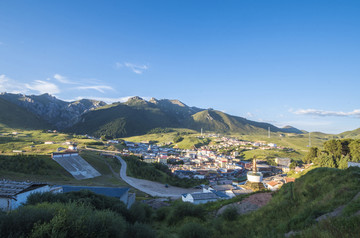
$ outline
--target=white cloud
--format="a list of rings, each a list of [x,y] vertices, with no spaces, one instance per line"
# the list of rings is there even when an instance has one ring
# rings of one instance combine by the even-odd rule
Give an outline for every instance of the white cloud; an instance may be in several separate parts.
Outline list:
[[[63,76],[59,74],[56,74],[52,77],[61,83],[66,84],[78,84],[78,83],[68,80],[67,77]]]
[[[115,66],[117,67],[115,68],[120,68],[124,67],[128,68],[133,72],[137,74],[142,74],[144,71],[149,69],[149,66],[144,64],[145,65],[137,65],[132,63],[126,62],[124,63],[116,62]]]
[[[106,85],[94,85],[92,86],[82,86],[76,87],[76,89],[83,90],[94,90],[98,91],[102,93],[105,93],[105,90],[115,90],[111,87]]]
[[[25,84],[25,87],[31,90],[37,91],[38,92],[42,94],[44,93],[55,94],[60,93],[60,91],[57,85],[53,83],[45,81],[40,80],[36,80],[30,84]]]
[[[28,90],[24,85],[19,83],[3,74],[1,75],[0,76],[0,92],[17,93],[26,93]]]
[[[304,115],[323,116],[323,117],[327,116],[346,117],[354,116],[356,117],[360,117],[360,109],[356,109],[350,112],[336,111],[329,111],[314,109],[299,109],[299,110],[292,112],[295,114],[300,115]]]

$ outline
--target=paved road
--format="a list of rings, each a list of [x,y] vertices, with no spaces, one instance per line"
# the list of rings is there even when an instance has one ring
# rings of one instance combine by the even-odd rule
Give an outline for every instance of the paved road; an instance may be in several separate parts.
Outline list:
[[[119,160],[121,164],[120,177],[127,183],[131,186],[135,188],[152,196],[161,197],[167,197],[180,198],[181,194],[185,193],[200,192],[200,190],[196,189],[189,189],[171,186],[170,185],[167,189],[164,184],[147,180],[134,178],[126,175],[127,164],[126,163],[120,156],[116,155],[114,156]],[[98,151],[108,153],[115,153],[117,152],[111,151],[91,149],[87,149],[89,150]]]

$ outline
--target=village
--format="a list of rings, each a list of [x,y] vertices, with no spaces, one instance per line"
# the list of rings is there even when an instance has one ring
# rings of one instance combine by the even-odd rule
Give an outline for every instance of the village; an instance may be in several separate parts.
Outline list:
[[[286,173],[290,171],[290,165],[292,161],[290,158],[275,158],[275,163],[268,164],[268,161],[259,159],[255,162],[251,160],[244,160],[240,153],[245,150],[293,150],[291,149],[278,146],[273,143],[268,143],[261,141],[257,141],[253,142],[214,134],[202,135],[201,138],[207,137],[212,139],[213,143],[196,148],[195,146],[191,149],[180,149],[175,145],[170,142],[163,144],[157,144],[146,141],[137,143],[129,141],[117,140],[104,140],[86,135],[82,136],[101,142],[105,151],[110,145],[123,144],[122,150],[115,151],[123,157],[130,155],[134,155],[140,158],[144,163],[161,163],[168,166],[173,175],[181,179],[192,179],[201,180],[204,184],[194,186],[192,192],[175,192],[177,197],[181,197],[184,202],[190,202],[196,204],[231,198],[243,194],[251,193],[255,191],[267,189],[273,191],[278,190],[284,183],[293,182],[294,178],[287,177]],[[100,173],[93,168],[79,155],[78,151],[85,149],[92,149],[86,146],[78,149],[76,142],[66,141],[62,143],[57,143],[53,141],[45,141],[44,144],[49,145],[59,144],[60,146],[52,154],[52,158],[63,167],[77,179],[85,179],[100,176]],[[162,185],[155,185],[153,191],[163,190],[163,194],[171,194],[166,192],[170,190],[167,184]],[[301,172],[304,168],[298,167],[294,167],[295,172]],[[259,177],[249,176],[251,172],[259,173]],[[50,130],[48,133],[57,133]],[[126,173],[122,178],[125,180]],[[132,186],[136,186],[136,181]],[[18,153],[21,151],[12,151]],[[120,156],[118,159],[122,160]]]
[[[163,147],[146,142],[136,143],[128,141],[124,142],[127,148],[122,151],[123,156],[131,154],[140,157],[145,163],[162,163],[167,165],[174,175],[180,178],[195,179],[203,179],[208,184],[195,187],[203,191],[183,195],[181,200],[194,203],[202,203],[215,200],[231,198],[240,194],[249,193],[260,190],[253,187],[246,186],[248,179],[248,173],[253,167],[253,161],[244,160],[239,155],[241,150],[253,150],[257,149],[264,150],[270,150],[274,149],[281,150],[292,150],[288,148],[280,147],[273,143],[257,142],[246,141],[223,136],[217,136],[215,140],[216,144],[201,146],[200,148],[186,149],[180,149],[168,147]],[[290,171],[290,165],[292,161],[290,158],[275,158],[275,164],[270,165],[266,160],[257,160],[256,165],[256,171],[261,173],[261,184],[260,188],[276,191],[285,183],[293,182],[294,178],[287,177],[286,173]],[[293,169],[297,172],[301,172],[304,168],[297,166]],[[223,153],[228,148],[232,148],[232,152]],[[209,135],[214,137],[217,135]]]

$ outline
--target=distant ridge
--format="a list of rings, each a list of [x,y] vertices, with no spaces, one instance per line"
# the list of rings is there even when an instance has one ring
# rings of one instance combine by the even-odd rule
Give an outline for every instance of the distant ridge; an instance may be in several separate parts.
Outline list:
[[[95,100],[83,99],[71,102],[67,102],[59,99],[49,94],[35,95],[29,95],[5,93],[1,93],[0,98],[24,108],[28,111],[38,116],[44,120],[53,127],[57,129],[62,129],[68,127],[77,122],[81,115],[86,112],[92,109],[107,105],[104,102]]]
[[[158,99],[152,98],[148,101],[140,97],[136,96],[130,98],[124,103],[119,102],[111,104],[107,104],[101,101],[87,99],[83,99],[71,102],[66,102],[48,94],[34,95],[29,96],[21,94],[1,93],[0,98],[3,102],[11,103],[22,109],[23,113],[31,115],[40,119],[38,123],[43,125],[47,128],[51,127],[57,129],[70,133],[87,134],[98,136],[106,135],[113,137],[121,137],[145,134],[151,130],[157,128],[184,128],[193,129],[199,131],[202,129],[206,131],[220,133],[257,134],[265,134],[269,127],[272,132],[292,133],[301,134],[304,132],[290,126],[280,128],[268,123],[252,121],[245,118],[234,116],[212,109],[203,109],[195,107],[190,107],[178,100],[174,99]],[[34,123],[34,128],[37,127]]]
[[[296,133],[300,134],[303,132],[293,127],[279,128],[271,124],[253,121],[240,117],[232,116],[219,111],[210,109],[206,110],[195,107],[190,107],[178,100],[158,99],[152,98],[148,101],[136,96],[123,103],[116,103],[92,110],[82,115],[78,123],[68,129],[71,132],[83,134],[88,133],[96,136],[107,135],[114,137],[123,137],[144,134],[152,129],[160,127],[186,128],[190,129],[210,131],[220,133],[260,134],[265,134],[270,126],[271,132]]]

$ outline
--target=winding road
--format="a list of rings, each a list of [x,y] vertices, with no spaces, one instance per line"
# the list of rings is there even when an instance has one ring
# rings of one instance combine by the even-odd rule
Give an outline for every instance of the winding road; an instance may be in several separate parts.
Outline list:
[[[152,181],[141,179],[134,178],[126,175],[127,165],[125,161],[119,156],[117,155],[113,155],[121,162],[120,176],[122,180],[123,180],[132,187],[148,194],[155,197],[165,197],[180,198],[182,193],[186,193],[199,192],[199,190],[195,189],[189,189],[172,186],[169,185],[167,189],[164,184]],[[103,152],[111,154],[118,153],[118,152],[102,150],[92,149],[85,149],[94,151]]]

